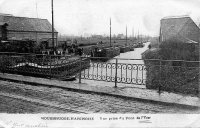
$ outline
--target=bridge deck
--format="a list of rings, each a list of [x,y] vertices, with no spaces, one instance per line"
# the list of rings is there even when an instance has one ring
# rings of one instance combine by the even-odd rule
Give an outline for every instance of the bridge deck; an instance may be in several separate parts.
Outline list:
[[[194,107],[200,108],[200,98],[187,95],[182,95],[173,93],[163,92],[160,94],[155,90],[132,88],[116,87],[118,88],[110,87],[93,86],[86,84],[80,84],[73,82],[46,79],[27,76],[17,75],[14,74],[0,73],[0,79],[2,79],[14,81],[20,81],[25,83],[38,85],[55,87],[62,88],[70,89],[76,91],[90,92],[107,95],[115,96],[125,98],[132,98],[143,101],[148,102],[152,102],[164,104],[180,105]]]

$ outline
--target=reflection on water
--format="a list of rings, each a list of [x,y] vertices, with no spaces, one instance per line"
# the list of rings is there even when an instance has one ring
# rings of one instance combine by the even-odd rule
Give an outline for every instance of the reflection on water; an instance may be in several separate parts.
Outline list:
[[[104,86],[110,86],[114,87],[115,83],[114,84],[115,78],[116,73],[117,75],[117,81],[121,83],[117,83],[117,86],[123,87],[126,86],[133,87],[138,86],[142,88],[145,88],[146,71],[144,69],[144,64],[143,60],[129,60],[132,59],[142,59],[142,58],[141,54],[148,49],[148,46],[150,42],[147,42],[143,48],[135,48],[135,50],[130,52],[122,53],[118,56],[115,57],[115,58],[103,63],[99,62],[100,63],[91,63],[91,67],[81,73],[86,75],[84,76],[90,79],[96,79],[94,80],[90,80],[82,79],[82,83],[88,83],[86,84],[97,86],[95,85]],[[118,61],[117,70],[117,74],[116,71],[116,67],[115,69],[116,63],[116,58]]]

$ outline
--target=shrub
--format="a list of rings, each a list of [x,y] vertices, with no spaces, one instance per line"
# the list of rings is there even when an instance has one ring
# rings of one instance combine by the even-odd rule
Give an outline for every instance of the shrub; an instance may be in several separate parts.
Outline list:
[[[198,61],[199,59],[199,44],[187,43],[185,43],[179,40],[175,39],[170,39],[172,40],[165,41],[160,44],[160,46],[159,55],[160,55],[162,59],[167,60],[181,60],[194,61]]]
[[[160,45],[158,37],[154,37],[150,39],[152,49],[153,48],[159,48],[159,44]]]
[[[160,48],[159,48],[155,50],[150,50],[146,51],[143,55],[143,59],[160,59],[165,61],[155,61],[145,60],[145,65],[147,70],[146,77],[146,84],[147,88],[152,89],[156,89],[161,88],[161,90],[172,92],[177,92],[187,94],[198,95],[199,93],[199,62],[184,62],[187,61],[199,61],[199,44],[188,44],[178,40],[173,39],[165,42],[160,43]],[[186,60],[184,61],[176,61],[178,60]]]

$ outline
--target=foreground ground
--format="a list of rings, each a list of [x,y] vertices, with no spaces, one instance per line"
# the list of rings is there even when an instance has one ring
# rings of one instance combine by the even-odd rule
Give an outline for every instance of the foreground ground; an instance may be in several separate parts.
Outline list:
[[[82,93],[83,92],[74,92],[67,90],[56,88],[52,88],[41,86],[35,86],[24,84],[15,83],[7,81],[0,81],[0,113],[200,113],[199,109],[189,108],[184,108],[180,106],[174,106],[159,104],[152,103],[148,102],[148,103],[138,101],[131,99],[125,99],[102,95]]]

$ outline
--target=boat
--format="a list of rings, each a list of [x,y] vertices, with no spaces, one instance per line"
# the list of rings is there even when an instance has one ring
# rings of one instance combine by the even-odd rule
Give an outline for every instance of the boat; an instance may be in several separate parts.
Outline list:
[[[91,59],[94,60],[106,61],[114,57],[119,55],[120,53],[120,48],[118,47],[106,47],[102,48],[96,48],[92,50],[91,55]]]
[[[8,63],[0,66],[0,71],[3,72],[18,74],[31,76],[38,77],[52,78],[59,79],[68,80],[72,80],[76,78],[74,76],[82,70],[88,68],[90,65],[90,59],[88,58],[81,58],[77,56],[66,59],[63,58],[51,60],[44,63],[38,63],[36,62],[40,62],[35,59],[35,61],[31,61],[28,59],[24,58],[20,58],[20,60],[24,60],[20,62],[18,58],[18,61],[17,58],[11,56],[6,58],[8,59],[7,60],[13,61],[14,60],[16,61],[12,63],[14,64]]]
[[[120,53],[124,53],[130,51],[130,47],[128,46],[123,46],[121,47],[120,48]]]

